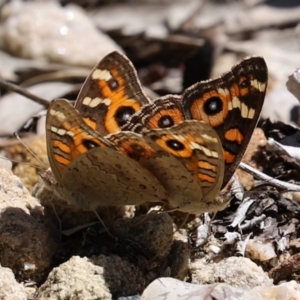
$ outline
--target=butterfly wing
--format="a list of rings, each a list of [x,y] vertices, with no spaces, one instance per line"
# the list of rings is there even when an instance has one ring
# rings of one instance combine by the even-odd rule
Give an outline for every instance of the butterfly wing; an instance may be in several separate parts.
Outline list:
[[[263,58],[259,57],[250,57],[245,59],[240,63],[233,67],[231,71],[226,73],[219,78],[197,83],[183,92],[182,105],[186,119],[202,120],[214,128],[218,134],[224,149],[225,167],[225,173],[222,188],[226,185],[240,162],[255,128],[263,105],[266,91],[268,74],[266,64]]]
[[[140,205],[149,202],[164,202],[167,198],[167,194],[164,188],[158,180],[149,171],[144,168],[136,161],[110,148],[105,148],[100,151],[97,149],[92,149],[85,155],[74,161],[69,167],[64,177],[62,182],[64,189],[68,191],[72,202],[86,209],[91,210],[99,206],[108,206]]]
[[[122,126],[127,122],[131,115],[140,109],[144,105],[150,102],[148,98],[144,93],[139,82],[136,71],[129,59],[122,54],[115,51],[104,57],[94,68],[84,83],[75,104],[75,108],[78,109],[84,120],[89,126],[103,135],[119,131]]]
[[[117,151],[114,145],[89,127],[84,121],[76,109],[66,101],[61,99],[54,102],[50,105],[47,115],[46,124],[47,150],[51,168],[58,184],[54,188],[59,195],[70,203],[85,209],[91,210],[102,205],[136,205],[147,202],[157,202],[162,201],[167,198],[165,190],[155,177],[147,170],[141,167],[138,162]]]
[[[139,133],[149,130],[161,128],[166,128],[171,127],[179,123],[185,119],[182,108],[181,103],[182,101],[180,96],[174,95],[169,95],[162,97],[155,100],[151,103],[144,106],[132,116],[126,124],[122,128],[123,131],[133,131]]]
[[[208,125],[202,122],[196,121],[185,121],[177,125],[167,129],[147,130],[141,135],[131,132],[120,132],[107,138],[114,143],[119,150],[137,161],[154,175],[164,187],[169,194],[168,203],[171,208],[190,213],[201,213],[205,211],[213,211],[221,209],[223,204],[217,203],[214,204],[214,199],[219,192],[223,177],[224,167],[223,153],[219,138],[216,132]]]
[[[182,97],[169,95],[157,100],[143,107],[131,117],[130,121],[124,125],[123,130],[132,130],[136,132],[142,132],[146,128],[150,129],[159,128],[167,128],[179,123],[184,119],[189,120],[193,119],[203,121],[215,129],[219,136],[224,150],[225,168],[225,172],[222,187],[226,185],[236,169],[245,151],[258,120],[262,108],[267,87],[267,80],[268,76],[266,63],[262,57],[249,57],[233,67],[231,71],[216,79],[200,82],[185,90]]]
[[[83,120],[78,111],[66,100],[60,99],[51,103],[46,115],[46,128],[47,152],[51,168],[54,175],[57,180],[60,181],[70,164],[78,157],[82,155],[94,147],[101,147],[99,148],[111,147],[110,143],[100,136],[95,133]]]

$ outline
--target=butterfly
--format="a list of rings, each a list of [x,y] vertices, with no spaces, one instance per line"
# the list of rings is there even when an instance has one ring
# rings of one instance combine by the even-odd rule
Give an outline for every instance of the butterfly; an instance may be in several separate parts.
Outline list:
[[[217,198],[218,192],[227,184],[238,165],[248,144],[259,117],[267,87],[267,65],[262,57],[250,57],[243,60],[219,78],[197,83],[184,91],[182,95],[168,95],[151,101],[143,92],[134,67],[126,57],[118,52],[112,52],[98,63],[86,80],[79,94],[74,107],[66,100],[60,99],[51,103],[46,116],[46,128],[47,150],[51,168],[55,180],[47,180],[56,193],[70,203],[87,210],[94,210],[97,206],[116,205],[138,205],[148,202],[157,202],[165,204],[168,208],[194,214],[198,214],[207,211],[216,211],[224,209],[228,204]]]

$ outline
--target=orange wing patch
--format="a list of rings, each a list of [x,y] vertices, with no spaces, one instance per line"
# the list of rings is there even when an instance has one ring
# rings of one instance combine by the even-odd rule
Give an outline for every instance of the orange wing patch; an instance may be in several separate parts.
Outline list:
[[[238,128],[233,128],[235,129],[230,129],[227,131],[226,131],[225,135],[225,139],[232,142],[238,142],[236,143],[241,144],[243,142],[244,136],[240,131]]]

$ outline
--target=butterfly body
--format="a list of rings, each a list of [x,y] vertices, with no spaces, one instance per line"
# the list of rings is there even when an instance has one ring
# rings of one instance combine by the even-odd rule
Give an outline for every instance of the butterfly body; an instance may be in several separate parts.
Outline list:
[[[263,103],[267,82],[267,70],[264,60],[259,57],[247,58],[230,71],[219,78],[195,84],[184,92],[182,96],[170,95],[151,101],[143,94],[134,69],[129,60],[116,51],[107,56],[95,67],[83,86],[74,108],[66,100],[57,100],[50,105],[46,121],[47,147],[51,168],[57,184],[52,185],[58,194],[69,202],[84,209],[91,210],[104,205],[138,205],[148,202],[159,202],[165,204],[170,208],[189,213],[198,213],[223,209],[226,204],[216,199],[221,187],[226,185],[240,161],[256,125]]]

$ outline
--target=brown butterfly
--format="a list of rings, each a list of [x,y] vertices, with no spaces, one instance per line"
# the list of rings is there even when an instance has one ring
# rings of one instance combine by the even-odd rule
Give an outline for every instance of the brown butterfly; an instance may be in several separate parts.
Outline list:
[[[225,167],[225,172],[222,187],[226,185],[232,176],[242,158],[259,118],[264,101],[267,85],[268,74],[266,64],[263,58],[254,56],[246,58],[236,65],[228,72],[218,78],[196,83],[192,86],[184,91],[182,97],[170,95],[156,100],[152,103],[144,106],[141,110],[134,114],[130,120],[123,126],[123,130],[131,130],[135,132],[142,132],[147,129],[164,128],[171,127],[185,120],[196,120],[203,121],[211,126],[217,133],[221,141],[224,153]]]
[[[74,108],[66,100],[59,100],[52,103],[48,110],[46,122],[47,146],[50,164],[56,182],[53,187],[59,195],[71,203],[90,210],[102,205],[137,205],[147,202],[164,202],[171,208],[190,213],[200,213],[206,211],[219,211],[227,205],[215,199],[223,185],[227,183],[240,161],[256,125],[263,104],[267,83],[267,66],[261,57],[250,57],[233,67],[231,71],[216,79],[197,83],[185,91],[182,96],[169,95],[151,102],[143,93],[134,68],[127,58],[118,52],[113,52],[107,56],[94,68],[84,84]]]

